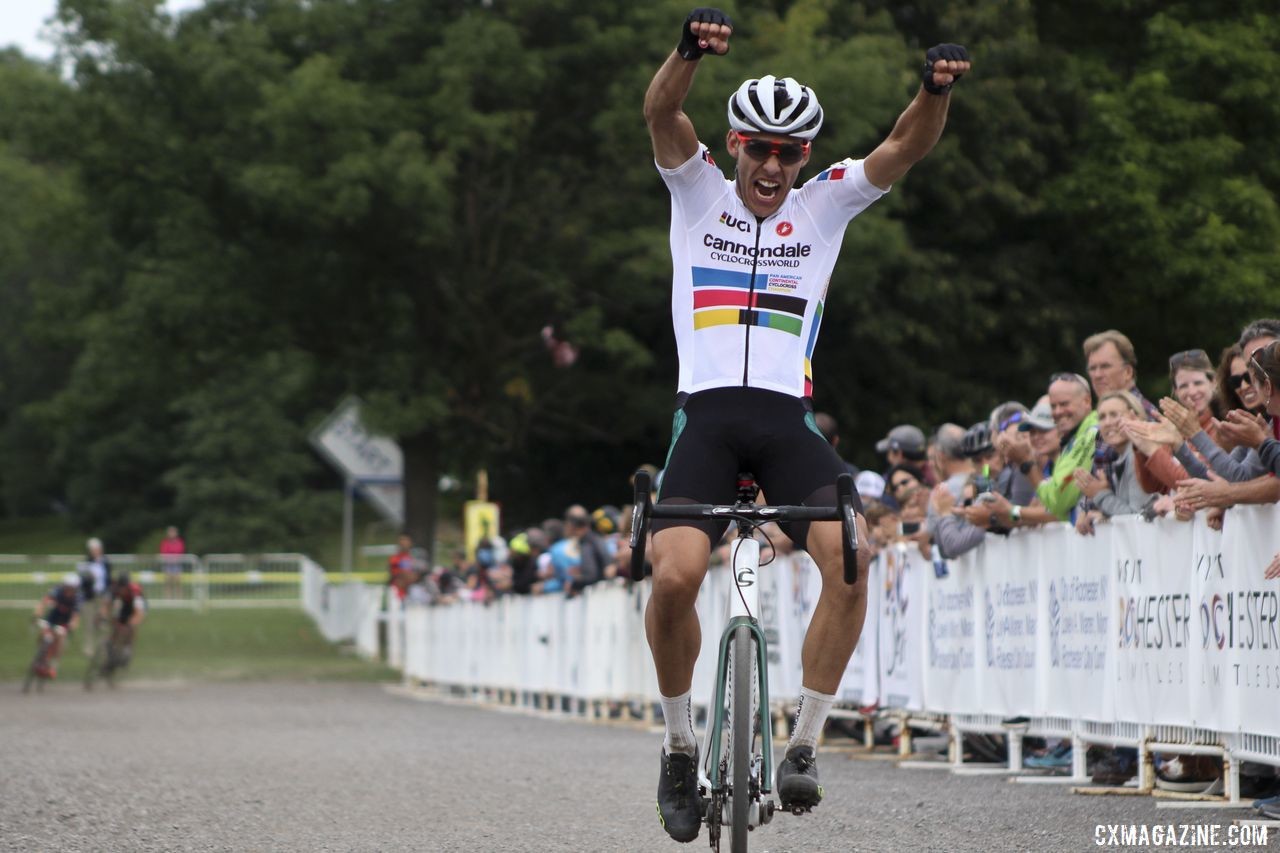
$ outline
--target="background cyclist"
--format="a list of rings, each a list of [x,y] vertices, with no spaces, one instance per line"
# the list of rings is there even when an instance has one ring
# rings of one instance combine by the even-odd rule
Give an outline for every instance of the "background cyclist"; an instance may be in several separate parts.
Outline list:
[[[722,11],[701,7],[687,17],[680,42],[651,81],[643,106],[658,169],[672,196],[673,315],[680,367],[678,405],[660,503],[733,503],[737,472],[752,471],[771,504],[834,505],[836,477],[846,468],[812,421],[810,362],[826,288],[848,222],[878,198],[934,147],[944,126],[951,84],[970,67],[964,47],[943,44],[927,52],[921,89],[885,141],[863,160],[843,160],[792,192],[824,117],[815,92],[792,79],[768,76],[746,82],[729,98],[726,146],[735,166],[735,179],[726,181],[682,108],[702,56],[727,53],[733,25]],[[653,526],[653,588],[645,620],[667,723],[657,801],[660,819],[671,837],[687,843],[700,832],[701,805],[697,790],[697,747],[692,725],[690,686],[701,639],[695,604],[713,546],[727,525],[657,520]],[[844,584],[840,523],[791,524],[788,535],[815,558],[825,583],[802,650],[803,684],[794,733],[778,772],[777,788],[784,808],[814,806],[821,798],[813,749],[862,628],[866,602],[866,552],[862,552],[858,585]],[[859,536],[866,542],[866,522],[858,515]]]
[[[146,600],[141,586],[132,581],[128,572],[121,572],[113,581],[110,601],[112,638],[120,647],[120,656],[115,662],[115,666],[127,666],[131,657],[133,641],[136,635],[136,630],[146,616]]]
[[[35,616],[40,621],[42,630],[52,633],[53,643],[45,659],[45,664],[36,673],[42,677],[55,678],[57,665],[63,648],[63,642],[68,632],[75,629],[79,622],[79,612],[81,604],[81,577],[75,573],[67,573],[60,584],[45,595],[35,610]]]

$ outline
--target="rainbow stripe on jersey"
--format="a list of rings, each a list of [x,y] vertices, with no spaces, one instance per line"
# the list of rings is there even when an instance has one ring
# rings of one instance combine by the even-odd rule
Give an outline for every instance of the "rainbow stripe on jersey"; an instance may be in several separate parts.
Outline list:
[[[756,291],[751,290],[752,273],[695,266],[692,270],[692,292],[695,330],[721,325],[749,325],[773,329],[797,336],[801,336],[807,300],[797,296],[768,292],[769,275],[756,273]]]

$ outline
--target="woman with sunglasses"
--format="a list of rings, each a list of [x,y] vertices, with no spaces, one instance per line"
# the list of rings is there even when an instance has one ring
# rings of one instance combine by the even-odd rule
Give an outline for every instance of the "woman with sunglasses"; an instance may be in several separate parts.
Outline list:
[[[1241,385],[1246,384],[1247,378],[1247,367],[1241,348],[1235,343],[1223,349],[1216,374],[1217,379],[1212,406],[1215,418],[1223,419],[1229,411],[1239,408],[1251,408],[1243,403],[1240,392]]]
[[[1280,441],[1274,437],[1269,423],[1264,415],[1238,410],[1228,413],[1227,421],[1221,422],[1220,431],[1241,445],[1251,448],[1257,451],[1266,472],[1280,476]],[[1248,364],[1251,379],[1255,384],[1262,399],[1265,414],[1273,418],[1280,417],[1280,382],[1280,340],[1255,350]]]
[[[1245,482],[1264,475],[1267,471],[1255,449],[1239,445],[1219,428],[1220,422],[1207,407],[1196,412],[1188,400],[1164,398],[1160,403],[1161,411],[1177,429],[1180,438],[1189,442],[1194,452],[1205,461],[1213,472],[1229,482]],[[1232,346],[1223,355],[1227,368],[1226,382],[1219,380],[1217,393],[1220,397],[1224,394],[1229,410],[1254,410],[1260,403],[1255,385],[1250,376],[1246,361],[1238,346]]]

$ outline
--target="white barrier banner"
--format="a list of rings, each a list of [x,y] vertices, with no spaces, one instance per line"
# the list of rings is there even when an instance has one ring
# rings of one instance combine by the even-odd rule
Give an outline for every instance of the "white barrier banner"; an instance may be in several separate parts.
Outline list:
[[[869,566],[867,579],[868,599],[864,623],[857,646],[846,668],[837,696],[837,701],[862,706],[875,706],[880,700],[878,664],[879,608],[875,606],[876,591],[881,588],[883,573],[880,558],[876,557]]]
[[[928,710],[943,712],[978,713],[984,711],[976,665],[978,656],[977,605],[981,571],[978,556],[985,551],[981,548],[958,559],[940,563],[942,569],[925,573],[925,587],[928,605],[926,656],[924,674],[924,699]]]
[[[1044,630],[1039,632],[1037,710],[1041,714],[1099,721],[1109,721],[1106,666],[1110,634],[1108,628],[1114,606],[1110,573],[1111,537],[1109,527],[1100,525],[1097,536],[1081,536],[1064,523],[1045,531],[1039,537],[1040,590],[1045,599],[1042,615]]]
[[[924,574],[933,571],[931,564],[925,561],[915,546],[896,545],[881,552],[882,570],[879,589],[868,591],[869,605],[878,607],[878,653],[881,703],[887,706],[912,710],[924,710],[923,683],[923,665],[924,611],[926,607],[924,588]]]
[[[1196,519],[1193,531],[1193,605],[1196,609],[1190,653],[1190,664],[1192,676],[1191,707],[1191,722],[1195,725],[1229,731],[1234,730],[1239,720],[1239,708],[1236,696],[1233,651],[1229,642],[1233,625],[1228,615],[1228,603],[1231,597],[1231,585],[1224,560],[1222,532],[1211,530],[1201,519]]]
[[[809,566],[809,561],[798,554],[787,560],[774,559],[759,570],[759,602],[761,627],[767,643],[769,690],[776,699],[783,699],[799,692],[801,674],[800,649],[804,632],[812,609],[797,609],[793,593],[793,578]]]
[[[979,645],[978,667],[984,712],[1006,715],[1029,715],[1036,712],[1037,628],[1039,613],[1037,542],[1032,537],[1018,536],[1006,538],[990,538],[985,545],[986,553],[980,573],[983,636]]]
[[[1280,585],[1261,576],[1280,543],[1280,506],[1232,508],[1220,534],[1203,524],[1124,517],[1098,526],[1096,537],[1083,537],[1063,525],[989,538],[980,548],[937,569],[912,546],[895,546],[883,552],[870,569],[867,622],[838,694],[840,703],[953,713],[1014,714],[1194,727],[1228,733],[1280,735]],[[402,610],[394,599],[387,617],[391,654],[399,652],[402,631],[407,675],[449,684],[504,687],[583,698],[656,700],[658,691],[642,622],[649,584],[629,588],[602,585],[573,600],[555,596],[505,599],[488,607],[472,604]],[[807,555],[780,556],[761,570],[760,618],[770,644],[769,671],[773,699],[790,703],[800,687],[803,639],[821,590],[820,574]],[[731,576],[719,568],[710,572],[697,605],[704,636],[693,689],[698,703],[710,695]],[[358,610],[335,601],[316,617],[340,620]],[[324,610],[311,593],[308,608]]]
[[[1204,655],[1202,661],[1213,677],[1200,691],[1208,695],[1196,703],[1198,709],[1216,705],[1217,713],[1205,715],[1217,719],[1220,729],[1280,736],[1280,639],[1280,582],[1264,579],[1264,571],[1280,547],[1276,507],[1236,507],[1226,516],[1220,564],[1205,563],[1196,573],[1203,624],[1200,646]]]
[[[1191,557],[1193,549],[1191,524],[1170,521],[1149,523],[1134,515],[1112,520],[1112,556],[1119,604],[1113,635],[1115,660],[1113,689],[1115,715],[1119,720],[1143,723],[1185,725],[1191,719],[1190,628],[1193,619]]]

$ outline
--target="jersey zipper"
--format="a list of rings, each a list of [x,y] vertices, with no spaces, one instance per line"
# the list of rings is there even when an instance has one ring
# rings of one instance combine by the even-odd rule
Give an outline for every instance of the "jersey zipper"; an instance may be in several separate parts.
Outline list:
[[[753,254],[747,311],[748,311],[748,320],[754,320],[755,307],[754,302],[754,295],[758,262],[758,256],[760,240],[764,218],[759,216],[755,216],[756,222],[755,250]],[[748,381],[750,346],[750,335],[753,322],[746,323],[744,354],[743,387],[748,387]]]

